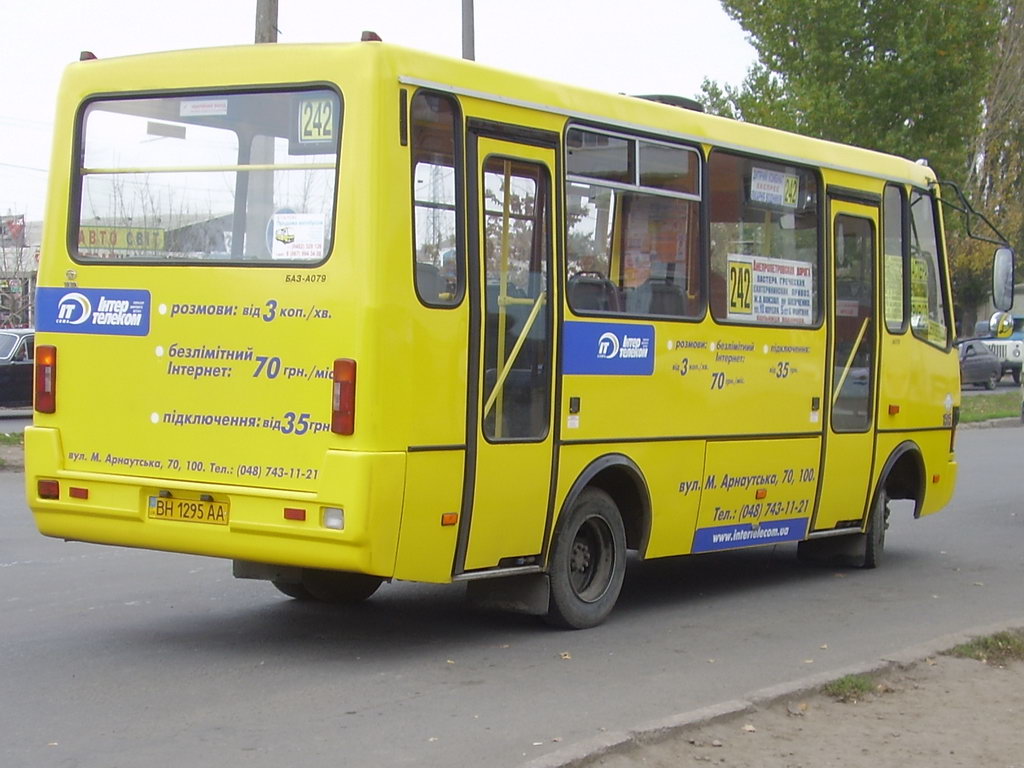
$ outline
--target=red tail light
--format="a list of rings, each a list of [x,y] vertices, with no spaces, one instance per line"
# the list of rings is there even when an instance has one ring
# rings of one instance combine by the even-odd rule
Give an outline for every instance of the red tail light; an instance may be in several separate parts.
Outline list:
[[[39,497],[45,499],[60,499],[60,488],[58,480],[46,479],[40,479],[37,483],[37,492]]]
[[[35,364],[35,410],[41,413],[54,413],[56,409],[56,403],[55,399],[56,391],[57,351],[55,346],[43,345],[36,347],[34,352]]]
[[[334,361],[333,374],[333,387],[331,431],[340,435],[352,435],[354,431],[356,368],[356,361],[349,359],[339,359]]]

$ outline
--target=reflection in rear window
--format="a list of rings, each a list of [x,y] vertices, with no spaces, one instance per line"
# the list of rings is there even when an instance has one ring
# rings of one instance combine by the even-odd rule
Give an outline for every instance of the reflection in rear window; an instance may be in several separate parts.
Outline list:
[[[182,95],[91,101],[83,111],[81,121],[81,166],[79,170],[79,219],[73,235],[79,261],[176,262],[252,262],[314,265],[323,261],[330,251],[342,116],[339,94],[325,88],[273,92]]]

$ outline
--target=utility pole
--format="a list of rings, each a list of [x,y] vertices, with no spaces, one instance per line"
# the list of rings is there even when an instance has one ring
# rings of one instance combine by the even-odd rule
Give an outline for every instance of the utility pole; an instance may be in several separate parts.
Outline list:
[[[272,227],[274,180],[274,174],[267,172],[248,172],[246,227],[244,254],[251,257],[269,257],[269,245],[267,241],[267,228]],[[278,34],[278,0],[256,0],[255,43],[276,43]],[[252,138],[249,162],[253,164],[274,164],[274,143],[271,137],[257,135]]]
[[[276,43],[278,31],[278,0],[257,0],[255,32],[255,43]]]
[[[462,0],[462,58],[469,60],[475,60],[475,42],[474,19],[474,0]]]

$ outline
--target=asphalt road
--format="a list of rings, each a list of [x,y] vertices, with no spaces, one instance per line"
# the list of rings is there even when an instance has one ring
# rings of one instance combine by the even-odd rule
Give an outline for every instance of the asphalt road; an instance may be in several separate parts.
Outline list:
[[[300,605],[279,595],[268,584],[232,580],[229,564],[216,560],[57,541],[39,537],[25,508],[20,474],[0,472],[0,593],[4,608],[0,636],[0,757],[3,767],[226,766],[514,766],[607,729],[618,729],[739,696],[749,691],[870,658],[953,631],[1024,616],[1024,490],[1019,477],[1024,428],[964,430],[957,436],[962,478],[952,507],[916,522],[906,508],[894,510],[884,566],[875,572],[799,566],[792,546],[631,564],[621,601],[606,625],[583,632],[556,632],[528,617],[473,613],[463,606],[461,586],[386,585],[367,605],[346,609]]]
[[[962,386],[961,391],[961,396],[982,396],[990,394],[1000,393],[1006,391],[1020,390],[1020,385],[1015,384],[1011,375],[1005,374],[997,385],[995,390],[986,390],[983,386],[973,385]]]
[[[30,408],[24,409],[0,408],[0,432],[7,433],[19,433],[32,423],[32,411]]]

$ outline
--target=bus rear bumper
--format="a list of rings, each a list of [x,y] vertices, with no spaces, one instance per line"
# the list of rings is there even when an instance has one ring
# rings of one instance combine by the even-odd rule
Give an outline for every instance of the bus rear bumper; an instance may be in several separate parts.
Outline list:
[[[400,452],[367,453],[328,451],[314,491],[296,491],[95,472],[71,471],[63,467],[59,430],[29,426],[25,432],[26,460],[26,497],[41,534],[70,540],[175,552],[281,565],[365,573],[389,578],[393,575],[402,507],[405,454]],[[57,498],[42,498],[39,480],[57,481],[47,494]],[[182,513],[164,511],[170,503],[180,501]],[[186,516],[191,512],[210,517],[199,522]]]

